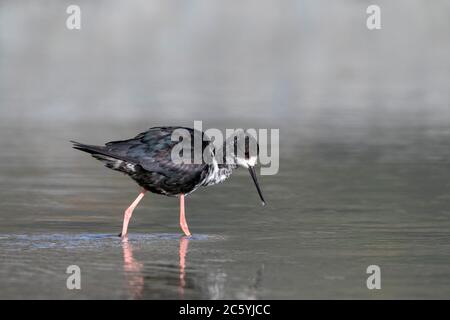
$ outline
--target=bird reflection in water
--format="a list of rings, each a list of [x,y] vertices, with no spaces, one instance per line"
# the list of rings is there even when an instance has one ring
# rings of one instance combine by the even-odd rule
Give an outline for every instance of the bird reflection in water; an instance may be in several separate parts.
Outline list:
[[[131,244],[128,240],[127,242],[122,242],[124,266],[124,273],[130,297],[134,299],[141,299],[143,296],[145,280],[144,277],[144,265],[133,257],[133,249]],[[184,299],[184,294],[186,283],[186,256],[189,244],[189,237],[185,236],[182,236],[179,241],[179,276],[178,293],[180,299]]]
[[[133,256],[133,251],[132,246],[130,242],[122,242],[123,253],[124,267],[124,272],[127,284],[128,289],[130,296],[134,299],[139,299],[142,297],[144,286],[143,264],[136,260]]]
[[[180,237],[179,252],[179,263],[180,271],[179,278],[180,280],[178,290],[180,299],[184,299],[184,292],[186,284],[185,278],[186,274],[185,272],[186,264],[186,256],[189,244],[189,237],[185,236]]]
[[[210,269],[205,272],[201,272],[197,269],[193,273],[192,266],[188,269],[188,261],[187,257],[190,237],[182,236],[179,240],[178,254],[179,256],[179,264],[162,264],[159,260],[153,263],[149,262],[145,265],[133,257],[133,248],[131,242],[123,242],[122,245],[123,250],[124,272],[127,288],[131,299],[141,299],[145,298],[156,299],[173,299],[175,295],[180,299],[185,299],[187,295],[189,299],[195,298],[208,299],[224,299],[228,297],[233,297],[239,299],[258,299],[263,278],[264,264],[257,271],[255,276],[250,278],[250,283],[242,283],[233,289],[234,292],[227,292],[226,285],[228,278],[226,273],[222,267],[214,268]]]

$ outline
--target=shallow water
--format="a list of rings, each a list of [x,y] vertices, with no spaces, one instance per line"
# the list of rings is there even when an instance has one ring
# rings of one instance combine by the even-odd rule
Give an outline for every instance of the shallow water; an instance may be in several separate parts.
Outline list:
[[[402,142],[401,150],[408,149],[408,153],[395,151],[396,139],[372,146],[352,144],[307,143],[289,143],[282,148],[281,170],[278,175],[259,177],[269,205],[261,208],[254,186],[244,170],[239,170],[224,184],[198,190],[187,199],[187,218],[194,236],[189,239],[182,236],[178,224],[178,199],[148,194],[136,210],[130,225],[130,242],[123,245],[117,235],[121,227],[122,211],[135,197],[139,189],[129,178],[105,168],[89,156],[71,149],[65,136],[77,135],[69,130],[53,142],[59,155],[40,153],[39,157],[29,158],[24,155],[32,146],[23,141],[19,144],[9,141],[9,152],[2,152],[0,170],[3,181],[1,186],[0,281],[2,298],[126,298],[215,299],[228,298],[251,299],[277,298],[446,298],[450,292],[450,239],[449,235],[450,179],[448,172],[448,140],[440,134],[423,135],[418,128],[402,128],[402,132],[411,138]],[[366,286],[366,268],[374,263],[382,269],[382,291],[369,291]],[[81,269],[81,290],[68,290],[66,268],[77,264]],[[40,139],[48,139],[53,131],[40,130]],[[421,152],[425,145],[433,145],[432,150],[425,155]],[[77,134],[90,137],[89,129]],[[115,132],[102,133],[114,137]]]

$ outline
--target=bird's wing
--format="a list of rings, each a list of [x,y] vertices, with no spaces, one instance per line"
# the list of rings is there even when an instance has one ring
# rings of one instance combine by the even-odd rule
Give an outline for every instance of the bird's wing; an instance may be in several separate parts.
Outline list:
[[[190,175],[200,174],[204,169],[206,165],[203,160],[201,164],[185,163],[177,163],[173,161],[171,155],[173,147],[179,143],[179,141],[172,141],[172,133],[177,129],[184,129],[179,132],[183,137],[188,138],[187,134],[191,140],[191,154],[193,159],[193,152],[194,130],[189,128],[175,127],[155,127],[139,134],[134,138],[126,140],[109,142],[104,146],[109,155],[114,155],[118,158],[128,159],[134,163],[139,165],[144,169],[150,172],[156,172],[169,177],[175,173]],[[205,141],[203,141],[203,149],[209,146],[209,139],[205,136]]]

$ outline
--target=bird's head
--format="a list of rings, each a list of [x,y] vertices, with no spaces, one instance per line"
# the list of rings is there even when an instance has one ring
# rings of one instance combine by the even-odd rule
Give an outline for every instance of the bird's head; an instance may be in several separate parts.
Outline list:
[[[231,137],[228,138],[227,143],[230,149],[228,156],[237,166],[247,168],[254,183],[263,205],[267,204],[266,203],[262,194],[256,175],[255,167],[257,163],[259,152],[259,146],[255,137],[241,129],[237,129]]]

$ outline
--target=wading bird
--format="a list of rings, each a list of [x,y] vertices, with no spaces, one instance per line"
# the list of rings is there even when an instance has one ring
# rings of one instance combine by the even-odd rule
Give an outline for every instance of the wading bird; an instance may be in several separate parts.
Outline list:
[[[143,188],[141,192],[132,204],[125,210],[122,231],[119,235],[126,240],[129,221],[133,212],[147,191],[168,196],[178,196],[180,200],[180,225],[186,236],[191,236],[185,216],[185,196],[191,193],[201,186],[209,186],[225,181],[237,167],[243,167],[248,169],[263,205],[266,205],[256,177],[255,167],[258,153],[258,146],[255,139],[241,130],[225,141],[222,147],[217,149],[209,138],[203,132],[189,128],[179,127],[153,127],[131,139],[109,142],[102,146],[89,145],[71,141],[74,148],[89,153],[95,158],[103,162],[106,167],[123,173],[129,176]],[[179,144],[180,140],[184,141],[182,151],[185,161],[173,161],[173,149]],[[195,162],[195,143],[197,135],[201,136],[200,161]],[[178,140],[172,137],[177,136]]]

